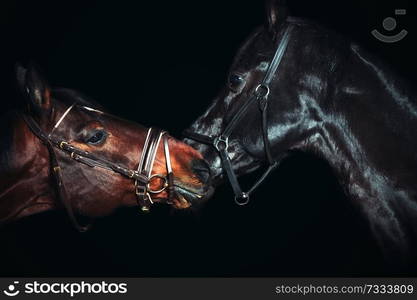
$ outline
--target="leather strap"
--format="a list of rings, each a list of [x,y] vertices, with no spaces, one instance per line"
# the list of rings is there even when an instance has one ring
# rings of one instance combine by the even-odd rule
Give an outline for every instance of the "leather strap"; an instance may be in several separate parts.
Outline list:
[[[149,185],[152,178],[156,177],[165,180],[163,190],[167,184],[167,179],[164,179],[164,176],[157,174],[152,175],[153,166],[160,142],[165,132],[159,129],[153,128],[149,128],[148,130],[140,160],[138,165],[137,172],[138,174],[143,176],[148,179],[145,184],[140,186],[138,180],[135,180],[136,194],[138,198],[138,203],[143,211],[149,211],[150,206],[153,202],[150,193],[157,193],[162,190],[152,191]],[[167,152],[164,150],[165,154]]]
[[[50,164],[52,173],[56,188],[57,195],[67,212],[70,220],[73,225],[78,231],[83,232],[87,231],[91,226],[91,224],[87,225],[80,225],[75,216],[74,210],[72,205],[69,200],[68,196],[62,177],[62,170],[58,162],[54,148],[51,142],[47,137],[42,130],[38,125],[33,119],[33,118],[23,114],[23,118],[32,132],[44,143],[48,150],[50,158]]]
[[[170,156],[169,146],[168,141],[168,139],[165,135],[164,140],[164,148],[166,164],[167,173],[168,195],[168,202],[171,203],[174,196],[176,194],[174,186],[174,175],[171,163]]]
[[[96,167],[108,169],[127,177],[134,179],[143,184],[145,184],[148,182],[148,178],[146,176],[135,171],[121,166],[112,162],[97,156],[94,154],[75,147],[65,141],[53,140],[52,141],[53,144],[60,149],[70,154],[73,159],[77,161],[85,164],[91,167]]]
[[[198,142],[204,144],[212,146],[214,141],[215,137],[205,135],[195,132],[190,129],[187,129],[182,132],[183,136],[190,139]]]
[[[168,142],[166,135],[164,138],[164,150],[167,168],[167,175],[157,174],[151,174],[160,141],[167,132],[153,128],[149,128],[137,170],[132,170],[97,156],[94,154],[78,148],[63,140],[56,139],[52,135],[53,132],[76,105],[74,102],[62,115],[48,135],[44,132],[31,116],[22,113],[22,117],[34,135],[38,137],[47,147],[50,157],[50,164],[57,191],[58,197],[67,211],[69,217],[75,228],[82,232],[88,230],[90,226],[81,226],[75,216],[74,210],[69,199],[62,177],[62,170],[57,159],[55,148],[59,149],[70,154],[70,157],[76,161],[87,165],[90,167],[96,167],[108,169],[134,180],[135,190],[139,204],[144,211],[148,211],[150,206],[153,202],[150,193],[159,193],[168,188],[169,196],[168,201],[172,201],[172,198],[175,193],[173,179],[173,173],[171,165]],[[164,180],[163,187],[158,190],[151,190],[150,185],[152,178],[159,178]],[[105,113],[85,106],[79,106],[83,109],[103,114]]]
[[[289,41],[290,34],[293,28],[293,24],[289,24],[286,29],[270,63],[262,81],[256,88],[252,95],[235,114],[219,136],[215,137],[203,135],[187,129],[184,133],[186,137],[201,143],[214,146],[218,152],[221,158],[222,164],[235,195],[235,202],[239,205],[244,205],[248,203],[250,194],[254,191],[277,166],[278,164],[273,158],[271,147],[268,135],[267,118],[268,97],[270,92],[270,84],[281,62]],[[269,165],[267,169],[257,181],[252,186],[247,192],[243,192],[238,181],[237,176],[233,170],[233,166],[228,154],[228,141],[236,126],[241,119],[247,112],[250,106],[257,101],[261,114],[261,118],[262,122],[261,126],[265,155],[267,161]]]

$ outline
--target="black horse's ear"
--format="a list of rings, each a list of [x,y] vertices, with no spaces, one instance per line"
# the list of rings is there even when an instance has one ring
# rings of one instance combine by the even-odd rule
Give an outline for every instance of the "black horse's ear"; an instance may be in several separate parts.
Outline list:
[[[27,69],[20,65],[21,64],[16,65],[16,75],[19,89],[23,94],[27,100],[29,107],[30,111],[44,115],[49,113],[52,108],[50,89],[48,84],[37,67],[32,63]]]
[[[274,37],[275,35],[278,31],[280,27],[285,21],[287,17],[288,13],[288,11],[285,0],[266,0],[266,11],[268,22],[268,28],[271,33],[272,33]]]

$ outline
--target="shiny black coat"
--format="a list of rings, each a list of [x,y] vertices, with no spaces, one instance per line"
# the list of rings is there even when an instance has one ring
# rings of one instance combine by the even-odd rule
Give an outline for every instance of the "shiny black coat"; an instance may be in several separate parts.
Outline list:
[[[398,265],[409,262],[415,256],[417,229],[417,108],[415,93],[408,84],[393,73],[388,67],[357,45],[335,33],[316,24],[293,18],[281,19],[276,7],[270,6],[268,10],[268,25],[257,29],[240,48],[230,69],[229,82],[205,113],[192,124],[191,131],[217,137],[233,115],[250,96],[261,80],[280,40],[284,28],[290,21],[294,25],[289,44],[280,66],[271,85],[268,112],[268,134],[275,159],[292,150],[312,153],[325,160],[330,164],[344,189],[360,212],[366,217],[373,232],[388,260]],[[253,105],[231,136],[229,150],[234,169],[240,175],[249,173],[257,169],[265,163],[265,155],[261,129],[261,115],[257,105]],[[211,166],[215,184],[223,181],[223,172],[220,159],[213,147],[186,140],[201,151]]]

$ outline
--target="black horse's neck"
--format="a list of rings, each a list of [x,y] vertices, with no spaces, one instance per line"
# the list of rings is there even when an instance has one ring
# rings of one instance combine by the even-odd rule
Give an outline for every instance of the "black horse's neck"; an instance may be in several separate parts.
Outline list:
[[[411,97],[412,93],[403,84],[396,82],[391,73],[353,44],[350,48],[351,52],[337,81],[328,85],[333,87],[329,97],[325,100],[318,100],[316,108],[321,107],[316,113],[316,128],[304,147],[322,157],[330,163],[347,193],[368,219],[372,230],[385,253],[392,257],[406,260],[414,246],[412,236],[417,237],[417,130],[417,106]]]

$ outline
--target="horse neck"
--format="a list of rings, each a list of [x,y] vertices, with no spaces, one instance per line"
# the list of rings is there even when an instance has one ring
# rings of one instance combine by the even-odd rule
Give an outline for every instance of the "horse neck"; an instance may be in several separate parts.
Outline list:
[[[14,116],[14,118],[8,118],[8,126],[2,128],[2,132],[0,132],[0,140],[5,141],[1,144],[6,148],[1,151],[0,180],[0,223],[6,223],[20,218],[26,216],[55,208],[54,193],[50,186],[49,171],[49,155],[46,148],[31,132],[27,127],[23,120]]]
[[[387,72],[373,64],[367,57],[356,51],[352,56],[344,76],[337,84],[332,99],[331,109],[323,109],[324,120],[317,127],[317,134],[312,137],[307,147],[317,153],[330,163],[339,179],[349,195],[366,216],[377,239],[385,251],[406,257],[411,243],[410,235],[417,236],[417,155],[417,132],[412,129],[417,128],[417,110],[410,97],[405,95]],[[354,77],[356,84],[351,84]]]
[[[349,194],[358,194],[364,192],[370,195],[386,195],[389,189],[393,192],[408,193],[413,200],[417,201],[417,155],[417,133],[413,140],[395,132],[400,126],[397,122],[405,122],[406,116],[400,117],[392,122],[381,123],[381,119],[359,113],[333,115],[330,121],[325,121],[318,129],[318,135],[312,137],[313,143],[309,145],[330,163],[341,179],[347,185]],[[417,128],[417,121],[407,123],[410,128]],[[358,186],[362,186],[363,191],[357,190]],[[376,107],[375,114],[379,113]]]

